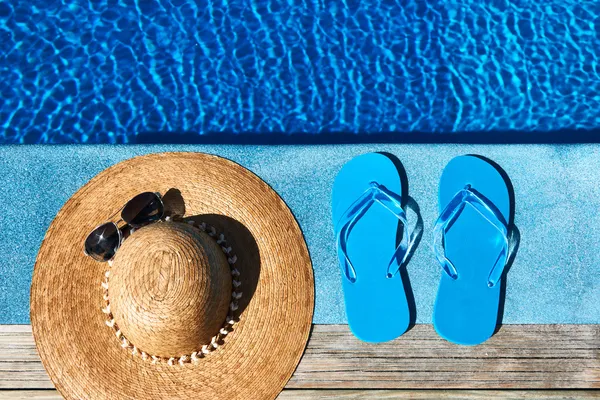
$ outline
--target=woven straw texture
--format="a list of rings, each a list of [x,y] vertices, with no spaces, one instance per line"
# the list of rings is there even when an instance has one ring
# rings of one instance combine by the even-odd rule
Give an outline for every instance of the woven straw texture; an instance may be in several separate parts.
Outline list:
[[[223,325],[228,312],[232,289],[232,277],[226,257],[214,239],[187,224],[176,223],[157,223],[141,228],[125,241],[117,253],[111,270],[109,294],[112,314],[122,333],[141,350],[153,355],[169,358],[189,354],[207,344]]]
[[[300,228],[284,202],[268,185],[246,169],[228,160],[200,153],[161,153],[134,158],[120,163],[100,173],[68,200],[48,229],[35,265],[31,290],[31,321],[36,344],[43,363],[58,390],[65,398],[120,399],[170,399],[174,398],[225,399],[271,399],[276,397],[291,376],[301,357],[309,335],[314,305],[314,281],[309,255]],[[186,215],[199,220],[207,220],[227,237],[238,258],[237,267],[240,271],[245,302],[240,308],[239,321],[218,349],[198,362],[182,365],[150,364],[122,349],[114,334],[105,324],[101,283],[107,266],[84,256],[82,248],[86,235],[97,225],[107,220],[128,200],[140,192],[149,191],[164,193],[173,188],[178,189],[185,202]]]

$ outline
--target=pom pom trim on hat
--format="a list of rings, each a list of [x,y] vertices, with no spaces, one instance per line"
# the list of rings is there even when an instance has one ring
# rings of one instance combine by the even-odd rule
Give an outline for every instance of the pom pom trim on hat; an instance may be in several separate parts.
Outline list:
[[[240,276],[240,272],[234,267],[238,257],[232,253],[232,248],[228,245],[225,237],[223,233],[217,235],[216,228],[203,222],[198,224],[191,220],[187,223],[203,232],[208,233],[220,246],[227,258],[228,263],[230,267],[232,278],[232,290],[231,301],[229,307],[229,311],[224,324],[217,334],[211,338],[211,341],[200,349],[189,354],[185,354],[178,357],[162,357],[146,353],[129,341],[121,331],[112,314],[108,292],[109,284],[110,270],[106,271],[102,282],[104,306],[101,311],[107,316],[105,324],[112,329],[120,343],[121,347],[130,352],[132,356],[138,356],[143,360],[155,364],[165,363],[170,366],[183,365],[190,363],[198,363],[202,359],[217,349],[232,329],[237,320],[233,313],[239,308],[239,301],[242,297],[242,292],[238,290],[241,285]],[[112,259],[109,264],[112,268]]]

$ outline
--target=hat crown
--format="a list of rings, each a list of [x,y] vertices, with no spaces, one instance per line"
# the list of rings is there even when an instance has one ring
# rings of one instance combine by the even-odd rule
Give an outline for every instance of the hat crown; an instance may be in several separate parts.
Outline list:
[[[212,337],[217,334],[227,315],[232,283],[230,271],[226,257],[215,240],[205,233],[187,224],[175,222],[164,222],[146,226],[136,231],[123,243],[114,260],[110,278],[109,294],[113,316],[123,334],[140,350],[161,357],[177,357],[197,351],[204,345],[210,343]]]

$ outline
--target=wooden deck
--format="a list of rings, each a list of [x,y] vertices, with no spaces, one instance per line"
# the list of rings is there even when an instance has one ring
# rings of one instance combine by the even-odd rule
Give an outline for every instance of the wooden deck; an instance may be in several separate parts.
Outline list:
[[[279,399],[391,399],[400,398],[423,399],[429,398],[470,399],[518,398],[571,399],[600,398],[600,325],[504,325],[498,334],[482,345],[471,347],[453,345],[439,338],[430,325],[418,325],[400,338],[388,343],[374,345],[357,341],[345,325],[315,325],[304,356],[294,375]],[[36,351],[30,327],[22,325],[0,325],[0,399],[60,399],[43,368]]]

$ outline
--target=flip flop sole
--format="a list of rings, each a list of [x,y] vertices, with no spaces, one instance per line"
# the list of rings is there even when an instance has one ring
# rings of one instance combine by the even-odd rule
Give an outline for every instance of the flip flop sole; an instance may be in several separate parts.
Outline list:
[[[351,330],[357,338],[367,342],[384,342],[394,339],[406,331],[410,322],[410,312],[401,276],[398,272],[391,278],[386,278],[387,266],[397,246],[398,221],[387,209],[375,203],[360,219],[352,231],[348,240],[347,253],[355,268],[357,279],[353,284],[342,274],[342,281],[347,319]],[[338,224],[342,216],[354,201],[365,192],[373,181],[400,195],[402,194],[402,184],[398,169],[392,160],[384,154],[370,153],[356,157],[344,165],[334,181],[332,197],[332,210],[336,236],[341,228]]]
[[[447,340],[458,344],[471,345],[482,343],[492,335],[496,328],[500,295],[500,282],[492,287],[488,286],[488,276],[502,250],[502,236],[486,219],[471,206],[467,205],[455,221],[446,231],[444,239],[447,258],[452,262],[458,272],[458,279],[453,279],[443,272],[434,308],[433,323],[438,334]],[[509,190],[503,176],[492,164],[481,158],[474,156],[462,156],[451,160],[444,170],[441,178],[439,192],[439,208],[440,214],[457,192],[469,185],[495,205],[504,217],[505,221],[509,221],[512,206]],[[507,260],[499,260],[503,265]]]

